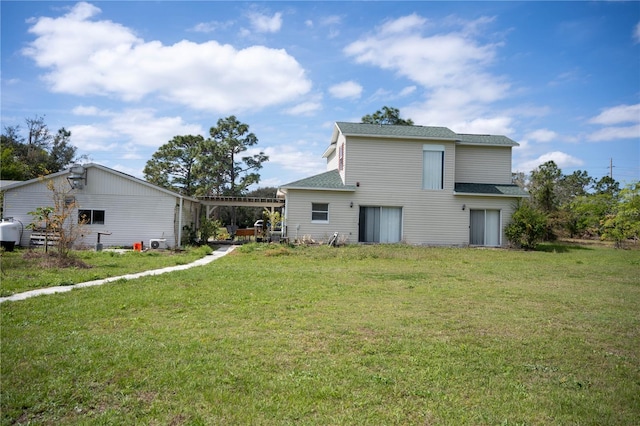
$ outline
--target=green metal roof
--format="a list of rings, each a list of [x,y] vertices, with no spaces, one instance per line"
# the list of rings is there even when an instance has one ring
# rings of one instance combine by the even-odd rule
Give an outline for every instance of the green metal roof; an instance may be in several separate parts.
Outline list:
[[[281,186],[280,189],[300,189],[323,190],[332,190],[355,191],[355,186],[342,184],[343,183],[338,170],[333,170],[313,176],[289,183]]]
[[[370,136],[383,137],[387,136],[392,137],[418,138],[431,139],[445,139],[454,141],[458,139],[458,134],[445,127],[394,125],[385,125],[358,123],[340,122],[335,122],[342,133],[347,136]]]
[[[455,187],[454,192],[459,195],[461,194],[470,195],[500,196],[519,197],[529,197],[528,193],[517,185],[513,184],[509,185],[487,184],[468,183],[455,183]]]
[[[505,136],[499,135],[490,135],[468,134],[458,134],[459,139],[460,143],[465,144],[480,144],[485,145],[508,146],[519,146],[518,143]]]

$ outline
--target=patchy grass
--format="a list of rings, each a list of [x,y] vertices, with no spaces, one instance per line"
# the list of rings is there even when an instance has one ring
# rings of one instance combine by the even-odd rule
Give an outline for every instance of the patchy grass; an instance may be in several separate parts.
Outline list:
[[[46,287],[68,285],[115,276],[189,263],[212,252],[208,246],[199,248],[191,248],[178,252],[168,250],[139,252],[130,251],[123,253],[111,251],[73,251],[70,257],[62,260],[55,256],[54,252],[46,253],[41,249],[31,250],[25,250],[19,249],[12,252],[2,252],[0,256],[0,297],[4,297],[20,292]]]
[[[204,267],[1,305],[1,339],[2,424],[550,424],[635,424],[640,416],[640,281],[640,252],[602,248],[556,247],[536,252],[395,246],[289,247],[249,244]]]

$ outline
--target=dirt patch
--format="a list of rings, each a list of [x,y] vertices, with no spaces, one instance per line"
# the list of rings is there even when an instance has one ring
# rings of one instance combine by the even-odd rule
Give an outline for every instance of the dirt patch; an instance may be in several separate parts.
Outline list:
[[[89,269],[93,267],[87,264],[82,260],[72,256],[61,257],[54,253],[37,252],[30,250],[23,254],[23,259],[28,260],[32,265],[43,268],[70,268]]]

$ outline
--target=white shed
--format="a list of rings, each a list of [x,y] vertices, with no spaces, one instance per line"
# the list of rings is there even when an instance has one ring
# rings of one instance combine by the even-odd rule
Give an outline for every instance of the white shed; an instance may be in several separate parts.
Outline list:
[[[53,206],[52,192],[47,188],[47,183],[52,180],[56,187],[66,186],[76,203],[78,217],[82,216],[88,219],[88,223],[82,227],[84,231],[80,239],[76,241],[76,247],[93,247],[97,242],[98,233],[110,233],[110,235],[101,235],[101,242],[105,247],[114,246],[130,246],[141,241],[147,248],[153,240],[160,240],[160,246],[180,247],[187,236],[186,227],[195,227],[197,222],[199,201],[194,198],[184,196],[134,177],[98,164],[91,163],[72,168],[36,179],[11,184],[2,188],[4,193],[3,208],[3,216],[21,222],[25,228],[20,241],[20,245],[29,246],[31,233],[26,227],[34,219],[28,213],[39,207]]]

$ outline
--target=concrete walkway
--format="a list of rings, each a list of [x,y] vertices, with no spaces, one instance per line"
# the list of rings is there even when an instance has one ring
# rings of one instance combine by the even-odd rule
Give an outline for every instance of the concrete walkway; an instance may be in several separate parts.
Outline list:
[[[205,265],[224,256],[234,250],[236,246],[222,247],[210,254],[189,264],[175,266],[120,276],[91,281],[67,286],[60,286],[37,289],[0,298],[0,303],[11,301],[18,301],[37,296],[56,293],[67,292],[77,288],[82,288],[100,285],[123,279],[127,280],[134,279],[146,276],[158,275],[170,272],[188,269],[193,267]]]

